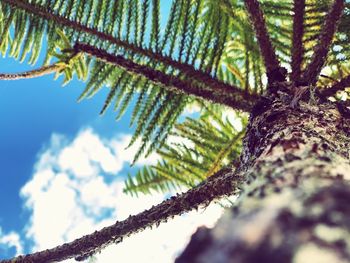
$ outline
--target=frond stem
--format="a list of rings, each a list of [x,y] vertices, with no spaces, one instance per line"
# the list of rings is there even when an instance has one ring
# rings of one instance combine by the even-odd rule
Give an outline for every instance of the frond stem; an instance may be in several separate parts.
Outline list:
[[[230,140],[224,148],[219,152],[218,152],[217,156],[205,176],[205,178],[211,176],[220,169],[220,165],[221,165],[225,157],[228,156],[233,149],[233,147],[242,136],[246,133],[246,129],[244,129],[240,132]]]
[[[321,93],[323,96],[327,97],[335,95],[338,91],[344,90],[346,87],[350,87],[350,75],[349,75],[342,79],[331,87],[323,90]]]
[[[27,79],[39,77],[53,73],[55,73],[64,68],[64,66],[56,63],[48,66],[44,66],[40,68],[24,72],[18,73],[0,73],[0,80],[12,80]]]
[[[12,259],[0,261],[1,263],[5,263],[46,262],[44,263],[66,260],[74,257],[78,260],[83,260],[92,255],[98,252],[105,247],[113,242],[117,243],[122,242],[122,239],[145,229],[164,222],[173,217],[198,208],[201,205],[207,205],[212,201],[221,197],[231,195],[236,193],[239,185],[242,181],[241,177],[228,168],[224,168],[214,175],[216,177],[211,177],[196,187],[186,192],[170,198],[157,205],[134,216],[130,216],[125,220],[104,228],[91,234],[87,235],[68,243],[58,246],[54,248],[31,254],[24,256],[19,256]]]
[[[124,41],[105,33],[93,28],[91,28],[76,21],[73,21],[58,14],[56,14],[44,7],[34,3],[31,3],[27,0],[0,0],[9,5],[13,8],[21,9],[29,13],[33,14],[42,18],[49,21],[53,21],[58,24],[62,26],[69,27],[77,31],[85,32],[86,33],[97,37],[98,39],[107,41],[120,47],[127,51],[140,55],[147,57],[158,63],[162,63],[167,66],[170,66],[181,71],[189,75],[201,75],[207,78],[211,76],[196,69],[191,65],[174,60],[172,58],[161,53],[155,52],[153,50],[140,47],[134,44]]]
[[[103,50],[87,44],[80,43],[76,43],[74,47],[76,52],[83,52],[106,62],[123,68],[128,71],[144,77],[155,83],[159,84],[173,92],[194,96],[217,103],[229,106],[233,108],[249,112],[259,96],[247,93],[237,87],[226,84],[208,76],[204,77],[202,74],[198,75],[194,74],[189,76],[185,71],[186,78],[181,78],[163,73],[162,71],[150,68],[149,66],[137,64],[131,60],[127,59],[120,55],[113,55]]]
[[[296,81],[300,80],[301,74],[301,67],[303,59],[303,53],[304,53],[302,40],[304,32],[304,22],[305,4],[305,0],[294,0],[294,5],[293,14],[294,12],[293,21],[293,28],[292,51],[292,70],[291,79],[292,81]]]
[[[275,81],[284,81],[286,77],[286,73],[285,70],[281,70],[281,68],[269,35],[267,31],[266,25],[263,13],[257,0],[245,0],[245,6],[248,12],[250,19],[252,22],[256,35],[262,56],[263,57],[269,81],[271,83]]]
[[[330,10],[327,15],[321,32],[319,36],[318,43],[316,47],[310,62],[305,71],[303,75],[303,81],[305,81],[309,84],[312,85],[316,84],[318,78],[322,68],[326,60],[327,56],[329,50],[338,25],[344,9],[345,4],[345,0],[335,0]]]

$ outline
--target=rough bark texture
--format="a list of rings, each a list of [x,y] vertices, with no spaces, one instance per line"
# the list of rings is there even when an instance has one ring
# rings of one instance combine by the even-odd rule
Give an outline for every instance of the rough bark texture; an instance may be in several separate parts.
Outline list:
[[[201,228],[193,236],[188,246],[181,256],[177,259],[176,263],[255,262],[350,262],[350,187],[349,183],[350,175],[349,152],[350,140],[349,136],[350,120],[342,115],[334,103],[326,102],[300,101],[296,107],[290,107],[293,96],[288,94],[293,89],[280,87],[280,91],[266,96],[251,117],[245,140],[245,150],[242,155],[242,164],[241,169],[246,175],[240,201],[236,207],[227,212],[214,229]]]

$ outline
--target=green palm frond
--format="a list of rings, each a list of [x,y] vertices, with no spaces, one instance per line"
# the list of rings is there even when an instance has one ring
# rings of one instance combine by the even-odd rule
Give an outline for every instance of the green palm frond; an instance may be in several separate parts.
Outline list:
[[[193,186],[188,182],[184,181],[180,179],[179,182],[173,178],[177,178],[177,171],[170,171],[173,167],[170,166],[163,162],[158,164],[156,168],[150,168],[146,166],[138,171],[135,176],[128,175],[128,177],[125,182],[125,186],[124,191],[127,193],[138,196],[139,193],[147,194],[151,194],[152,190],[159,192],[168,192],[175,189],[179,189],[182,185]],[[167,171],[163,173],[164,170]]]
[[[246,125],[246,117],[231,111],[224,113],[217,107],[213,106],[203,105],[203,109],[199,118],[188,118],[183,122],[175,125],[170,134],[169,140],[157,151],[162,160],[156,165],[140,169],[134,176],[129,175],[125,183],[125,187],[124,191],[133,195],[140,193],[149,194],[153,191],[166,192],[184,187],[189,188],[198,184],[218,171],[227,164],[231,163],[237,159],[239,155],[241,147],[241,139],[244,133],[241,129]]]

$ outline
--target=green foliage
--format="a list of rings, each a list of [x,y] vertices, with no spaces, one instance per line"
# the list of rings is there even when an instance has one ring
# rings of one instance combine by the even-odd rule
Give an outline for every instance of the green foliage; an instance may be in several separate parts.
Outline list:
[[[64,80],[63,85],[67,84],[72,78],[74,73],[80,80],[86,80],[88,72],[88,66],[84,54],[75,52],[75,51],[66,35],[59,29],[55,29],[59,37],[56,43],[56,48],[60,51],[50,50],[49,52],[50,56],[54,57],[59,61],[55,64],[62,67],[56,73],[55,78],[62,74],[64,75]]]
[[[230,110],[225,111],[215,106],[203,105],[200,118],[187,118],[184,122],[176,124],[174,128],[171,132],[167,142],[157,151],[161,159],[156,165],[140,169],[135,176],[129,175],[125,183],[125,187],[124,191],[133,195],[140,193],[149,194],[153,191],[164,192],[181,189],[181,187],[190,188],[198,184],[218,171],[225,166],[237,160],[240,153],[243,134],[245,130],[240,130],[245,126],[247,121],[246,116]]]
[[[182,123],[177,122],[184,109],[193,103],[204,105],[199,99],[167,90],[163,86],[125,68],[118,67],[74,49],[76,43],[83,43],[158,71],[177,80],[186,80],[189,84],[204,83],[212,79],[221,81],[228,85],[241,87],[246,93],[262,94],[266,86],[265,69],[256,38],[242,0],[176,0],[170,1],[147,0],[1,0],[0,5],[0,51],[3,56],[8,55],[31,64],[37,64],[40,56],[44,54],[44,65],[54,62],[61,66],[55,77],[63,74],[65,85],[75,76],[88,81],[78,100],[88,99],[106,87],[109,91],[101,108],[101,115],[109,109],[116,111],[116,119],[120,118],[129,107],[133,107],[130,123],[136,129],[129,145],[141,140],[141,144],[135,160],[156,150],[163,159],[158,165],[140,170],[134,179],[131,175],[126,184],[126,191],[132,193],[139,191],[147,193],[151,190],[163,191],[182,186],[191,187],[212,174],[220,167],[235,160],[240,148],[239,139],[240,133],[222,116],[223,106],[203,106],[200,119],[188,119]],[[267,27],[278,56],[283,65],[289,69],[292,41],[293,0],[259,0],[266,17]],[[334,80],[349,73],[350,42],[350,3],[347,3],[325,70],[326,76],[318,82],[322,85],[332,85]],[[307,0],[303,44],[306,52],[302,67],[309,62],[327,10],[331,1]],[[189,140],[191,145],[169,143],[169,136]],[[165,13],[169,14],[167,18],[161,16]]]
[[[262,92],[266,80],[264,76],[265,71],[259,51],[259,47],[255,38],[255,34],[243,7],[242,1],[228,1],[224,0],[220,1],[222,8],[231,18],[231,24],[234,29],[233,31],[236,37],[227,42],[226,49],[223,59],[228,70],[234,77],[233,83],[254,92]],[[278,56],[283,65],[289,68],[291,60],[293,8],[293,1],[261,1],[271,39],[276,50]],[[350,33],[350,3],[347,3],[343,16],[340,22],[339,29],[336,35],[332,50],[330,52],[327,71],[335,78],[345,75],[344,69],[349,67],[350,51],[349,45]],[[309,63],[321,29],[326,14],[332,1],[324,1],[306,0],[306,13],[305,13],[303,45],[306,53],[304,57],[303,68]],[[223,78],[226,79],[233,78],[225,71]],[[329,81],[320,81],[319,86],[329,84]]]

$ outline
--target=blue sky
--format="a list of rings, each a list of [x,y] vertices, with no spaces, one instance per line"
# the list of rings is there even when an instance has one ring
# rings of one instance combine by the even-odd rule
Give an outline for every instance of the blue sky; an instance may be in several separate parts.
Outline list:
[[[61,80],[53,81],[53,75],[35,79],[12,81],[0,81],[0,121],[1,125],[0,134],[0,161],[3,173],[0,179],[0,192],[15,201],[16,195],[15,190],[30,177],[36,155],[48,140],[53,132],[74,136],[83,126],[91,126],[97,131],[109,136],[118,131],[130,132],[125,118],[118,123],[114,121],[114,114],[110,111],[103,117],[98,115],[105,94],[102,92],[92,99],[78,104],[76,99],[84,87],[83,83],[74,81],[65,87],[61,87]],[[0,219],[6,227],[17,226],[18,222],[14,218],[18,216],[20,207],[15,207],[4,198],[0,200],[0,206],[6,208],[8,220]],[[0,68],[0,72],[15,72],[22,71],[29,67],[12,59],[3,59]],[[27,173],[27,178],[22,175]]]
[[[125,118],[118,122],[114,122],[114,114],[109,112],[103,117],[98,115],[105,94],[102,92],[92,99],[78,104],[76,99],[84,87],[83,83],[74,81],[65,87],[61,87],[61,80],[53,81],[53,75],[35,79],[12,81],[0,81],[0,163],[2,170],[0,180],[0,205],[2,213],[0,213],[0,225],[5,229],[18,229],[24,226],[28,216],[24,213],[18,191],[31,176],[34,164],[41,150],[49,141],[50,137],[54,132],[64,134],[70,139],[84,127],[92,127],[96,132],[101,133],[108,137],[117,132],[130,132]],[[2,59],[0,66],[0,72],[18,72],[31,68],[10,58],[11,59]]]
[[[136,148],[124,150],[132,132],[129,126],[130,111],[126,113],[124,118],[119,122],[114,121],[115,113],[109,111],[102,117],[98,114],[108,89],[99,93],[92,99],[77,104],[76,100],[84,87],[84,83],[73,81],[63,88],[61,79],[53,81],[53,75],[34,79],[14,81],[0,81],[0,164],[1,168],[0,185],[0,259],[57,245],[93,231],[158,203],[165,197],[161,194],[132,198],[122,193],[123,181]],[[213,223],[221,213],[221,208],[214,206],[201,213],[194,213],[190,216],[181,217],[155,230],[145,232],[117,246],[113,246],[100,255],[99,262],[113,262],[112,258],[117,257],[123,262],[170,262],[186,243],[191,234],[198,225]],[[9,58],[1,58],[0,73],[19,72],[34,68]],[[140,165],[154,163],[158,156],[153,155],[149,158],[141,161]],[[143,246],[139,253],[130,256],[130,248]]]

